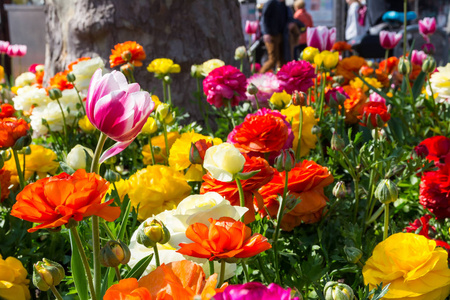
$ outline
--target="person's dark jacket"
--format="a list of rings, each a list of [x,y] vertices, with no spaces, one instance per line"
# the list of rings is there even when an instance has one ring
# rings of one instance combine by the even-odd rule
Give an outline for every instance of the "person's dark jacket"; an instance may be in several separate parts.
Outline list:
[[[269,0],[264,6],[262,11],[261,24],[261,30],[263,34],[276,35],[283,34],[288,22],[288,16],[286,12],[286,5],[277,0]]]

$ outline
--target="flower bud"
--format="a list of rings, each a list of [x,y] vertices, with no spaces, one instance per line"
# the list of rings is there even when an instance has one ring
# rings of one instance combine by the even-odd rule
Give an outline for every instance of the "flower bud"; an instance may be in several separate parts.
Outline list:
[[[245,46],[240,46],[236,48],[235,53],[235,60],[240,60],[245,58],[246,56],[246,50]]]
[[[132,57],[132,53],[128,50],[127,50],[123,52],[122,52],[121,56],[124,61],[128,62],[130,61]]]
[[[303,92],[301,92],[295,91],[292,97],[292,104],[296,106],[304,106],[306,102],[307,96],[307,94]]]
[[[435,59],[431,56],[428,56],[424,61],[422,65],[422,71],[427,74],[429,74],[435,71],[436,67],[436,63]]]
[[[435,51],[435,47],[434,45],[430,43],[425,43],[427,44],[424,44],[421,48],[425,53],[429,55],[433,55]]]
[[[332,191],[333,194],[336,198],[341,199],[347,196],[348,192],[344,182],[342,181],[338,181],[340,182],[337,182]]]
[[[375,196],[380,202],[384,204],[388,204],[397,200],[398,198],[398,189],[395,183],[388,179],[384,179],[379,182],[379,183],[375,191]]]
[[[170,76],[168,75],[167,75],[163,77],[163,80],[165,83],[170,85],[172,82],[172,80]]]
[[[400,74],[405,75],[409,75],[411,71],[411,64],[409,60],[405,58],[400,58],[399,61],[398,66],[398,70]]]
[[[72,83],[75,82],[76,78],[76,76],[72,73],[68,73],[66,77],[68,82]]]
[[[164,123],[168,125],[170,125],[174,124],[175,120],[174,115],[174,113],[169,113],[171,114],[168,114],[164,120]]]
[[[334,81],[340,85],[342,85],[345,81],[345,80],[344,76],[340,75],[337,75],[333,76],[333,81]]]
[[[194,78],[201,78],[203,77],[202,72],[202,65],[192,65],[191,68],[191,76]]]
[[[32,140],[30,132],[26,132],[28,133],[24,136],[23,136],[16,140],[15,144],[11,147],[14,150],[21,150],[25,147],[29,146],[31,144]]]
[[[53,88],[49,90],[48,93],[51,100],[56,100],[62,97],[62,93],[60,89],[56,88]]]
[[[325,300],[352,300],[355,298],[354,293],[351,287],[345,284],[336,282],[335,281],[331,281],[326,283],[324,290]]]
[[[157,125],[155,118],[149,117],[143,127],[141,133],[143,134],[150,135],[156,132],[158,128]]]
[[[321,132],[321,127],[316,125],[314,125],[311,130],[311,133],[315,135],[319,135]]]
[[[248,94],[252,95],[256,95],[258,92],[258,88],[252,83],[251,83],[247,86],[247,90]]]
[[[362,252],[360,249],[354,247],[350,247],[344,246],[344,251],[348,262],[356,264],[361,258],[363,253]]]
[[[142,228],[138,230],[137,237],[137,242],[143,245],[148,248],[151,247],[155,247],[157,243],[162,244],[167,243],[170,239],[170,233],[163,223],[155,219],[154,218],[151,222],[145,221]]]
[[[301,55],[301,57],[302,59],[311,63],[315,62],[314,61],[314,57],[318,54],[319,54],[319,50],[317,48],[311,47],[306,47],[303,51]]]
[[[57,286],[65,276],[65,272],[63,267],[59,263],[43,258],[43,261],[40,261],[34,264],[34,269],[32,279],[34,285],[41,291],[45,291],[49,290],[51,286]]]
[[[131,253],[127,245],[120,240],[116,241],[110,240],[106,244],[100,251],[100,262],[103,266],[108,267],[116,267],[120,264],[124,265],[128,263],[131,257]]]
[[[117,161],[117,156],[112,156],[114,157],[111,157],[107,159],[102,163],[110,165],[112,164],[115,164]]]
[[[169,114],[170,110],[170,105],[165,103],[161,103],[157,108],[156,110],[159,121],[163,122],[167,115]]]
[[[429,151],[427,147],[428,146],[421,144],[423,145],[419,145],[414,148],[414,152],[416,153],[417,157],[424,158],[429,155]]]
[[[66,158],[66,162],[72,169],[76,170],[81,169],[85,169],[89,166],[90,166],[92,159],[94,155],[93,151],[90,149],[78,144],[73,148],[71,150],[68,154]]]
[[[132,75],[134,71],[135,68],[133,64],[129,63],[122,65],[120,68],[121,71],[124,75],[128,77]]]
[[[104,177],[107,181],[112,183],[115,182],[119,181],[121,178],[120,174],[110,169],[107,169],[105,173]]]
[[[340,151],[344,149],[345,145],[345,143],[343,139],[335,132],[334,132],[332,136],[331,142],[331,146],[332,150],[336,151]]]
[[[275,168],[280,172],[286,171],[287,172],[291,171],[294,168],[295,164],[295,154],[293,150],[291,149],[283,149],[280,154],[275,159]]]
[[[189,156],[189,161],[193,164],[203,164],[205,154],[207,149],[212,146],[212,143],[205,141],[207,140],[201,139],[194,143],[191,143],[191,146]]]

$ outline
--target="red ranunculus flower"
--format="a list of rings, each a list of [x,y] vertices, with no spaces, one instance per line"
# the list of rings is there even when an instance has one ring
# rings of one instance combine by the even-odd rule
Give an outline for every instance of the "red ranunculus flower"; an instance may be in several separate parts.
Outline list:
[[[11,175],[10,171],[9,171],[4,168],[0,169],[0,190],[1,188],[0,195],[0,203],[4,201],[7,197],[8,198],[10,192],[9,188],[10,184]]]
[[[55,74],[55,76],[50,79],[50,84],[47,90],[49,90],[53,88],[57,88],[62,91],[68,89],[73,89],[73,84],[67,81],[67,75],[70,71],[69,70],[65,70],[65,71]]]
[[[28,123],[23,119],[18,119],[14,117],[9,117],[11,118],[6,118],[0,119],[0,149],[6,149],[13,146],[19,138],[25,136],[30,127]]]
[[[294,137],[290,124],[286,121],[286,117],[277,111],[272,111],[266,108],[262,108],[255,113],[247,115],[243,123],[235,127],[228,137],[227,142],[232,144],[242,152],[257,155],[268,153],[278,152],[282,149],[291,148]]]
[[[359,125],[366,126],[369,121],[370,123],[374,128],[378,127],[383,126],[382,124],[378,124],[377,120],[377,116],[380,116],[382,121],[385,123],[390,120],[390,114],[387,109],[385,102],[380,101],[374,102],[376,101],[371,101],[366,103],[363,109],[363,115],[358,118],[363,121],[359,123],[361,124]]]
[[[12,117],[15,111],[14,107],[10,104],[6,103],[0,106],[0,119]]]
[[[420,235],[425,236],[426,238],[435,240],[437,245],[444,248],[448,251],[450,251],[450,245],[444,241],[431,238],[429,234],[429,232],[430,228],[434,234],[436,232],[436,228],[433,226],[429,226],[429,222],[432,217],[432,216],[427,214],[423,216],[411,223],[408,223],[411,225],[405,228],[406,232],[411,233],[416,233]],[[419,233],[416,231],[420,229]]]
[[[436,216],[437,219],[442,219],[450,217],[450,154],[446,155],[444,164],[440,165],[438,170],[424,173],[421,179],[419,199],[421,204]]]
[[[314,85],[313,81],[316,77],[315,71],[313,66],[309,62],[305,61],[291,61],[281,67],[281,68],[277,73],[277,77],[280,82],[280,86],[289,94],[291,94],[296,91],[307,92],[308,89]]]
[[[262,210],[263,206],[261,195],[258,193],[258,189],[270,181],[273,177],[275,171],[264,158],[256,157],[251,157],[244,154],[246,160],[244,165],[243,172],[250,172],[260,170],[258,173],[249,179],[241,181],[244,193],[245,205],[249,210],[244,216],[246,224],[253,222],[255,219],[255,212],[254,203],[260,204],[258,205]],[[218,181],[212,177],[210,173],[203,176],[203,182],[200,190],[201,194],[209,192],[217,192],[235,206],[239,206],[240,204],[239,192],[235,181],[227,182]]]
[[[94,173],[88,173],[83,169],[79,169],[72,175],[62,173],[56,176],[41,179],[25,187],[16,197],[17,202],[13,206],[11,215],[21,219],[41,224],[27,230],[33,232],[43,228],[56,228],[68,223],[70,219],[80,221],[87,217],[95,215],[100,217],[108,221],[113,221],[120,216],[120,208],[108,206],[114,201],[101,202],[108,189],[109,184],[105,179]]]
[[[298,164],[289,172],[288,183],[288,189],[291,195],[298,197],[302,200],[297,206],[283,217],[281,224],[282,230],[291,231],[295,227],[303,223],[314,223],[321,219],[323,208],[325,207],[328,200],[324,193],[324,187],[332,183],[334,179],[332,175],[325,166],[323,167],[312,161],[305,160]],[[275,218],[277,214],[279,206],[277,199],[278,195],[282,195],[285,183],[285,172],[276,172],[272,181],[262,187],[259,191],[264,200],[264,203],[272,217]],[[260,210],[261,216],[266,214],[264,209]]]
[[[444,136],[435,136],[426,139],[420,143],[417,148],[422,151],[419,153],[425,153],[421,147],[419,149],[419,146],[425,146],[427,150],[426,157],[427,159],[436,163],[440,163],[440,160],[444,160],[446,156],[450,151],[450,139]]]

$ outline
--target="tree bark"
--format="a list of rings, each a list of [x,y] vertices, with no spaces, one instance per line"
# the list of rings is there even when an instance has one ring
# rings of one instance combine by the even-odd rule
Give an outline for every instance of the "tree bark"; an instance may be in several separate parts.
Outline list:
[[[172,98],[175,105],[185,107],[191,115],[198,117],[198,107],[192,100],[192,92],[196,90],[195,80],[190,77],[191,64],[200,64],[209,59],[219,58],[227,64],[238,65],[234,58],[234,48],[244,44],[244,40],[241,25],[239,4],[237,0],[119,0],[47,0],[46,17],[47,34],[46,61],[46,79],[65,69],[70,62],[84,56],[99,56],[104,59],[107,67],[109,67],[109,56],[114,45],[130,40],[135,41],[143,46],[147,55],[144,66],[135,69],[135,80],[145,89],[162,98],[162,83],[146,70],[146,66],[155,58],[169,58],[181,65],[181,73],[172,75]]]

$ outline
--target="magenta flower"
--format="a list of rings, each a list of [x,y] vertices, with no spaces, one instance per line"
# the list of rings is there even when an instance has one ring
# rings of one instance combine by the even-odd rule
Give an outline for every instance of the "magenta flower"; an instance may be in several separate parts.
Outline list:
[[[326,91],[325,96],[325,100],[328,106],[329,104],[330,106],[330,100],[332,99],[338,104],[342,105],[344,103],[339,103],[338,94],[339,93],[347,98],[349,98],[349,96],[344,90],[341,86],[337,86],[339,87],[334,87],[327,90]]]
[[[422,45],[421,49],[427,54],[432,54],[430,55],[434,54],[435,50],[435,49],[434,45],[430,43],[425,43],[427,44]]]
[[[381,31],[379,35],[380,41],[381,46],[386,49],[391,49],[395,48],[400,41],[402,37],[402,34],[400,33],[391,32],[387,31]]]
[[[331,51],[332,47],[336,40],[336,28],[334,27],[329,29],[325,26],[319,26],[315,27],[307,27],[307,46],[317,48],[320,52],[326,50]]]
[[[436,31],[436,20],[433,16],[433,18],[429,18],[427,17],[422,20],[419,20],[418,25],[419,23],[419,31],[426,41],[429,42],[429,38],[428,36],[432,34]]]
[[[203,90],[207,97],[207,101],[211,104],[219,108],[226,104],[226,101],[230,100],[232,106],[236,106],[239,102],[247,99],[246,94],[246,79],[245,75],[233,66],[225,65],[226,66],[219,67],[210,72],[203,82]]]
[[[295,91],[307,92],[308,89],[314,85],[313,80],[316,76],[313,66],[309,62],[305,61],[292,61],[282,66],[283,67],[277,72],[277,77],[280,82],[281,89],[286,91],[288,94],[292,94]]]
[[[282,90],[280,86],[280,82],[278,80],[276,75],[272,73],[269,72],[261,74],[254,74],[247,80],[247,84],[253,83],[258,89],[258,93],[256,95],[260,104],[266,106],[268,101],[272,95],[276,92],[281,92]],[[255,96],[247,93],[248,100],[250,100],[254,105],[256,103]]]
[[[411,56],[411,62],[414,64],[422,66],[423,62],[427,57],[427,54],[423,51],[421,51],[413,50]]]
[[[7,41],[0,40],[0,54],[6,54],[9,46],[11,44]]]
[[[257,282],[248,282],[250,283],[235,285],[230,285],[222,292],[214,295],[214,300],[252,300],[256,299],[273,300],[299,300],[299,297],[291,298],[291,293],[290,288],[285,289],[274,283],[272,283],[267,287],[261,283]]]
[[[121,72],[113,71],[102,76],[102,70],[98,69],[94,74],[91,79],[86,100],[86,113],[89,120],[94,126],[109,137],[117,142],[110,148],[104,152],[100,158],[100,163],[124,150],[129,145],[130,145],[139,133],[146,122],[155,105],[148,92],[140,91],[140,86],[136,83],[128,84],[127,80]]]
[[[257,21],[253,21],[247,20],[245,24],[245,32],[248,34],[256,34],[258,32],[259,26],[259,22]]]
[[[26,55],[27,51],[27,46],[25,45],[9,45],[6,51],[6,54],[12,57],[21,57]]]

